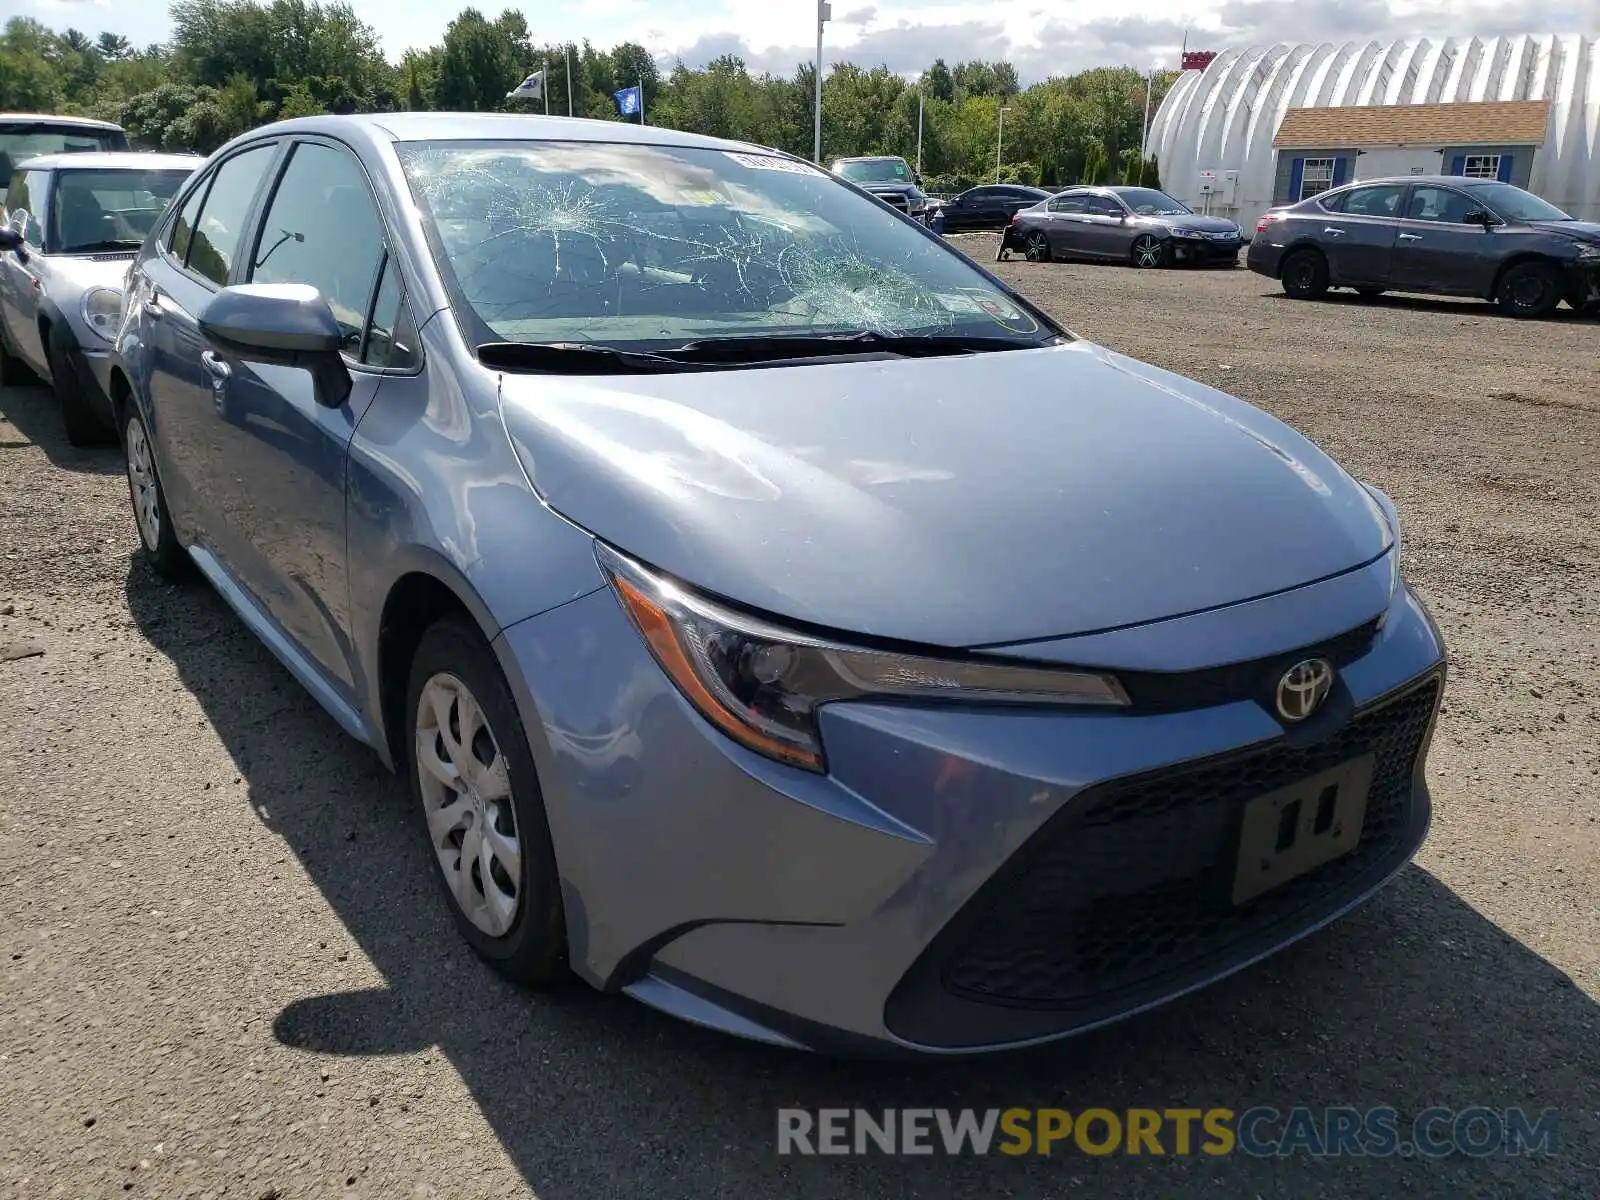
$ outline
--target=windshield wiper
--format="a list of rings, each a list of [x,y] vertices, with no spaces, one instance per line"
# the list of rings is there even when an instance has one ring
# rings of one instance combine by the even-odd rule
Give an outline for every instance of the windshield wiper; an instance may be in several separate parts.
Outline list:
[[[549,371],[566,374],[613,374],[684,370],[684,363],[656,354],[590,343],[568,342],[529,343],[519,342],[486,342],[477,347],[477,357],[485,366],[509,370]]]
[[[115,251],[138,250],[143,244],[143,239],[106,239],[98,241],[72,246],[62,252],[68,254],[76,254]]]
[[[1049,342],[986,336],[944,335],[891,335],[865,331],[834,335],[762,335],[703,338],[655,351],[641,351],[594,343],[570,342],[486,342],[477,347],[478,359],[490,368],[577,374],[651,373],[753,365],[884,352],[910,357],[932,357],[1041,347]]]
[[[747,363],[814,357],[837,356],[884,351],[911,357],[952,355],[1039,347],[1044,343],[1009,338],[975,335],[892,335],[869,331],[833,335],[756,335],[697,339],[659,353],[684,362]]]

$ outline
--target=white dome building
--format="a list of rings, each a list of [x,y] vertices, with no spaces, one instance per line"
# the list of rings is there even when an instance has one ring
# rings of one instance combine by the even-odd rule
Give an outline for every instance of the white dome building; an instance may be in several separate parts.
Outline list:
[[[1220,52],[1203,71],[1182,72],[1152,120],[1148,143],[1166,190],[1194,208],[1237,219],[1250,237],[1261,211],[1352,179],[1411,174],[1454,174],[1502,178],[1528,189],[1581,219],[1600,220],[1600,39],[1576,35],[1523,36],[1434,41],[1418,37],[1390,43],[1261,46]]]

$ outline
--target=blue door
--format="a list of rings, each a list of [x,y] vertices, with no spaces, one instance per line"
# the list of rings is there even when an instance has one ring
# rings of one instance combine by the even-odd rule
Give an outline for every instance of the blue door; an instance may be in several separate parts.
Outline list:
[[[222,372],[224,401],[214,406],[212,424],[219,459],[229,473],[224,553],[230,573],[278,629],[350,701],[354,677],[349,635],[345,496],[348,447],[355,429],[382,383],[382,375],[361,363],[362,342],[384,252],[383,229],[366,175],[351,151],[331,143],[307,140],[294,144],[241,267],[241,282],[311,284],[328,302],[344,334],[343,355],[351,376],[350,394],[334,407],[319,401],[308,370],[249,362],[215,347],[210,349]]]

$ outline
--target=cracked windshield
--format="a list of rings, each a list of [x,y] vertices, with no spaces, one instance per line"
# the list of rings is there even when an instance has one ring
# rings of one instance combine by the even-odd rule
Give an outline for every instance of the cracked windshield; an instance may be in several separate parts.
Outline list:
[[[1036,345],[1043,330],[1029,314],[958,257],[892,214],[808,164],[769,155],[676,147],[572,142],[473,143],[465,145],[409,143],[399,148],[404,168],[430,219],[476,342],[584,342],[633,348],[706,337],[817,336],[848,334],[992,338]]]

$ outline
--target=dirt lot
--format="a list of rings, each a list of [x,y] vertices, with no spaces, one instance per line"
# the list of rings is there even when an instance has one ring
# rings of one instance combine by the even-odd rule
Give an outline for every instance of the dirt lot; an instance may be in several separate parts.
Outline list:
[[[0,837],[0,1194],[24,1197],[543,1197],[1143,1197],[1595,1197],[1600,1168],[1600,388],[1594,371],[1600,326],[1574,318],[1521,325],[1473,304],[1413,302],[1295,304],[1246,271],[1196,274],[1015,263],[999,269],[1083,335],[1245,396],[1291,422],[1395,498],[1406,526],[1405,563],[1449,637],[1454,669],[1432,763],[1437,822],[1416,866],[1359,913],[1260,968],[1151,1016],[1047,1053],[924,1068],[816,1060],[723,1040],[579,987],[531,998],[499,983],[463,949],[433,888],[425,848],[397,783],[336,729],[205,587],[159,584],[138,559],[117,452],[73,452],[42,389],[0,394]],[[1562,1110],[1561,1151],[1552,1159],[1363,1160],[1150,1158],[780,1160],[774,1155],[777,1106],[1252,1106],[1525,1106]],[[987,261],[993,243],[976,237],[962,244]]]

